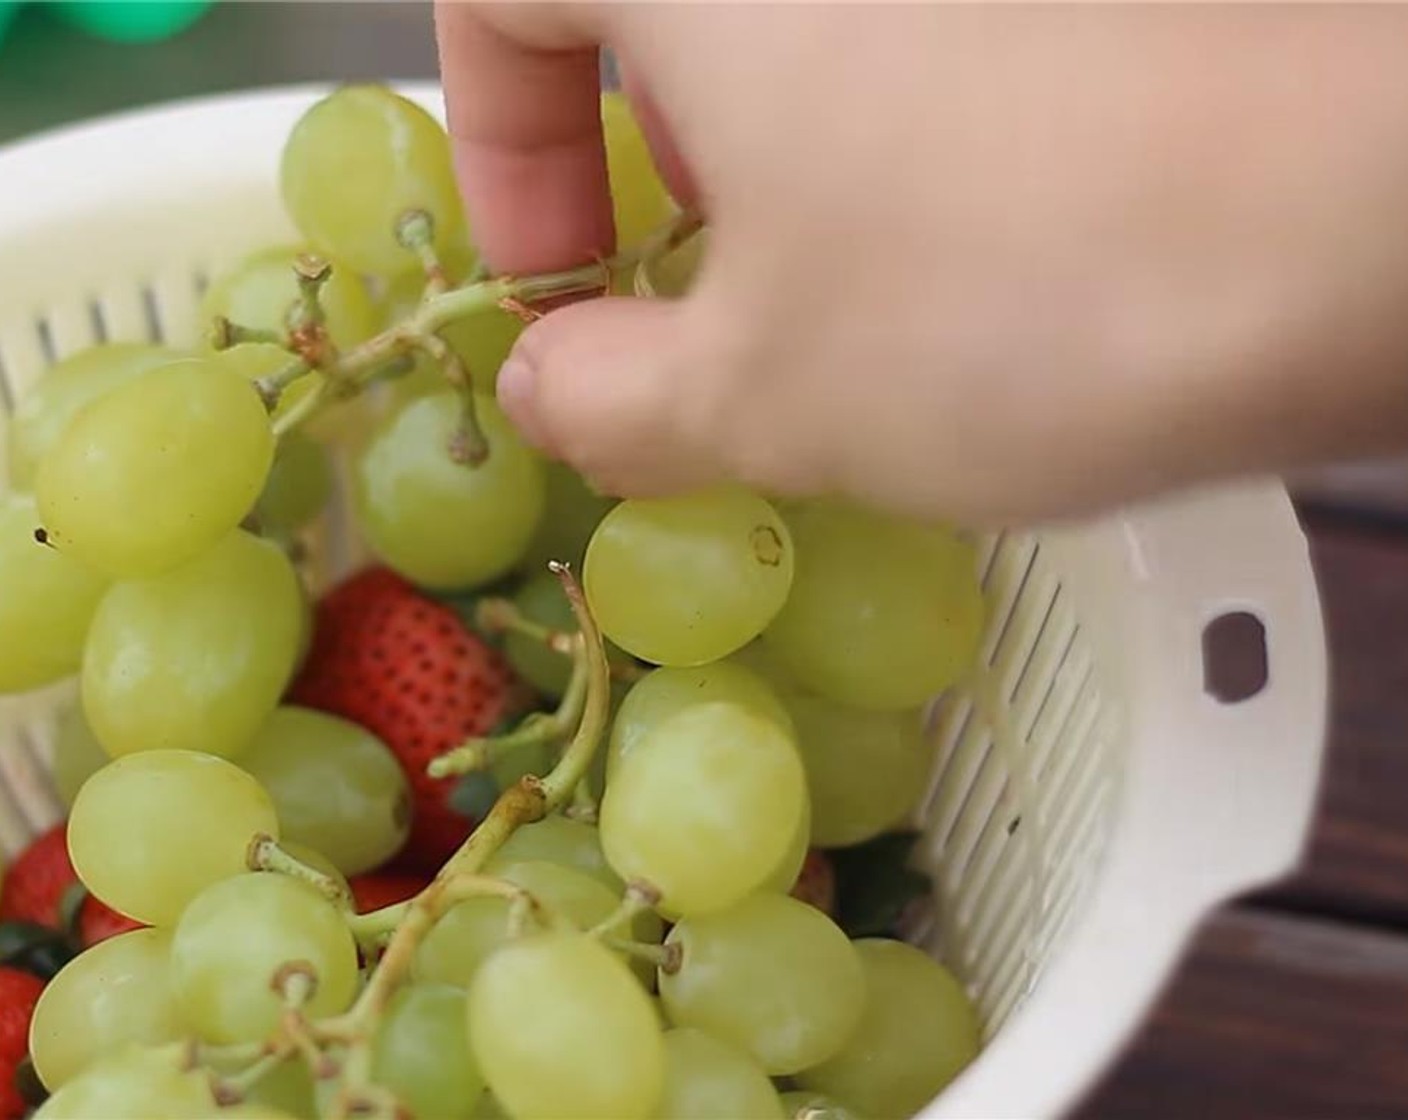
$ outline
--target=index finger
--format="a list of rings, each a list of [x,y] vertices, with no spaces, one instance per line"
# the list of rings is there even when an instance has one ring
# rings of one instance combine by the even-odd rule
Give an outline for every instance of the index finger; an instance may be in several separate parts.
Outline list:
[[[534,6],[517,9],[442,0],[436,6],[437,35],[448,122],[461,190],[479,251],[494,272],[542,272],[572,267],[613,252],[615,238],[600,112],[599,50],[572,20],[567,8]]]

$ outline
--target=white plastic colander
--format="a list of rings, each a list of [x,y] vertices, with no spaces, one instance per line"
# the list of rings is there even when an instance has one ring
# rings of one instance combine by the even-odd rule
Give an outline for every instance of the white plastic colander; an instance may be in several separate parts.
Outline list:
[[[935,771],[922,808],[922,862],[937,881],[933,910],[914,935],[964,979],[983,1014],[988,1043],[980,1058],[923,1113],[932,1118],[1054,1117],[1072,1105],[1135,1030],[1200,919],[1220,900],[1290,872],[1299,857],[1316,792],[1326,709],[1325,649],[1315,584],[1304,540],[1282,486],[1266,482],[1189,496],[1072,528],[1001,535],[987,542],[982,558],[992,614],[980,668],[968,686],[938,698],[934,711]],[[53,360],[100,339],[195,339],[197,300],[208,278],[254,248],[295,236],[278,203],[276,170],[282,141],[298,116],[324,89],[298,88],[203,99],[96,121],[0,150],[0,403],[9,408]],[[71,684],[0,702],[0,848],[12,853],[62,814],[46,774],[54,714],[73,697]],[[1221,703],[1205,688],[1204,630],[1227,613],[1249,613],[1265,628],[1266,687],[1238,703]],[[336,511],[317,535],[312,562],[314,583],[339,575],[358,558]],[[439,116],[438,89],[416,85],[407,91]]]

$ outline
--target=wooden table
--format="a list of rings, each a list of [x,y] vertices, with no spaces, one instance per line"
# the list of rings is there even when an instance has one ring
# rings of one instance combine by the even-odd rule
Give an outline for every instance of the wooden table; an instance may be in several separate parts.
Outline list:
[[[1330,511],[1307,515],[1326,602],[1334,667],[1335,710],[1323,805],[1305,871],[1282,888],[1227,908],[1209,922],[1144,1032],[1075,1119],[1217,1120],[1408,1119],[1408,672],[1408,526],[1371,525]],[[211,92],[287,82],[436,76],[429,8],[422,2],[221,4],[191,32],[170,43],[116,49],[74,34],[36,10],[23,13],[0,57],[0,141],[130,106]]]
[[[1240,1120],[1401,1120],[1408,1115],[1408,525],[1353,517],[1335,509],[1302,510],[1321,584],[1332,663],[1332,715],[1328,758],[1313,838],[1302,871],[1284,885],[1228,906],[1208,921],[1138,1040],[1088,1099],[1076,1120],[1214,1120],[1224,1117]]]

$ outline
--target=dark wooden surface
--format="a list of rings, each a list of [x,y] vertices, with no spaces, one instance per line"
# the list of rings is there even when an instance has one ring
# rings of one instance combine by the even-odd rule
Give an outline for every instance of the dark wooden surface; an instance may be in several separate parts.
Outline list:
[[[1075,1120],[1219,1120],[1349,1120],[1408,1117],[1408,531],[1319,513],[1307,517],[1326,606],[1333,664],[1334,713],[1323,800],[1305,869],[1293,881],[1223,911],[1209,922],[1138,1039],[1087,1101]],[[77,36],[35,9],[24,12],[0,52],[0,141],[127,107],[198,94],[285,82],[435,77],[435,56],[428,3],[224,3],[181,38],[162,44],[118,49]]]
[[[1302,871],[1288,882],[1224,909],[1207,923],[1138,1039],[1088,1099],[1076,1120],[1220,1120],[1403,1120],[1408,1117],[1408,527],[1321,511],[1303,513],[1320,581],[1332,661],[1332,714],[1328,758],[1313,836]]]

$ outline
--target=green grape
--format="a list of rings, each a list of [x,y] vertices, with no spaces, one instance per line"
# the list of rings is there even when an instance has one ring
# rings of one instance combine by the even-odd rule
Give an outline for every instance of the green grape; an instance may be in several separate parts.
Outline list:
[[[311,1018],[336,1014],[350,1005],[358,984],[358,957],[353,938],[339,912],[309,885],[281,874],[252,872],[221,880],[206,888],[187,907],[175,929],[171,952],[173,985],[186,1020],[202,1037],[217,1043],[252,1041],[266,1037],[279,1021],[283,1001],[271,985],[279,969],[293,961],[308,964],[316,974],[316,987],[304,1009]]]
[[[36,493],[42,520],[56,546],[96,569],[121,577],[152,576],[195,558],[229,533],[251,509],[272,463],[273,439],[268,412],[251,384],[203,358],[171,362],[113,389],[76,415],[39,464]]]
[[[859,1023],[865,1000],[865,975],[859,955],[844,933],[821,911],[783,894],[759,893],[726,912],[682,920],[668,935],[667,944],[679,944],[683,959],[678,973],[660,975],[660,990],[670,1020],[677,1025],[695,1027],[742,1048],[771,1075],[789,1075],[817,1064],[839,1051]]]
[[[34,535],[41,522],[32,499],[22,495],[0,495],[0,632],[0,693],[24,692],[72,675],[81,664],[85,639],[94,614],[105,591],[106,579],[73,557],[38,543]]]
[[[327,503],[333,488],[333,470],[328,454],[319,443],[292,431],[280,439],[269,475],[254,510],[261,531],[276,536],[288,536],[303,528],[320,515]]]
[[[298,656],[304,623],[300,584],[286,554],[274,544],[237,530],[199,558],[158,576],[116,584],[105,596],[92,623],[83,662],[82,696],[85,713],[100,742],[114,757],[151,749],[193,749],[229,757],[244,749],[274,708],[290,678]]]
[[[789,1120],[861,1120],[860,1116],[851,1109],[827,1096],[809,1091],[793,1091],[779,1095],[785,1117]]]
[[[797,729],[798,741],[805,767],[812,811],[811,842],[820,848],[843,847],[861,843],[901,824],[923,795],[931,752],[924,737],[921,711],[877,711],[854,708],[794,690],[784,693]]]
[[[657,724],[611,774],[601,808],[601,841],[611,867],[626,881],[642,879],[660,889],[665,914],[699,914],[728,908],[764,884],[792,847],[805,799],[805,776],[794,744],[783,729],[739,706],[715,702],[691,706]]]
[[[198,1069],[186,1069],[186,1055],[181,1045],[149,1049],[130,1045],[104,1055],[47,1099],[33,1115],[33,1120],[179,1120],[218,1115],[208,1077]]]
[[[593,938],[569,930],[523,936],[503,946],[482,965],[469,992],[469,1031],[472,1047],[489,1086],[510,1114],[521,1120],[558,1120],[566,1116],[589,1120],[642,1120],[653,1115],[662,1093],[665,1059],[662,1033],[648,998],[623,962]]]
[[[70,810],[80,790],[89,777],[112,760],[93,734],[86,721],[80,704],[76,703],[64,711],[57,722],[52,767],[52,774],[56,789],[64,805]]]
[[[418,979],[464,987],[469,986],[485,961],[508,940],[509,901],[501,897],[483,896],[465,900],[450,909],[423,940],[416,955],[415,974]],[[580,930],[588,930],[608,917],[617,907],[617,896],[599,881],[582,872],[557,864],[537,861],[511,864],[495,863],[485,870],[528,891],[549,910]]]
[[[565,691],[571,674],[572,662],[569,656],[552,649],[536,638],[510,631],[505,642],[505,653],[514,668],[539,691],[552,698],[560,698]],[[557,577],[546,570],[528,577],[514,594],[513,603],[523,617],[552,630],[574,633],[578,628],[571,606]]]
[[[910,1116],[918,1112],[957,1076],[978,1053],[981,1027],[974,1007],[953,975],[917,948],[895,940],[867,939],[854,943],[865,973],[867,994],[860,1024],[842,1048],[822,1063],[800,1074],[797,1081],[804,1088],[818,1091],[843,1101],[865,1116]]]
[[[623,649],[647,661],[669,665],[697,665],[723,658],[756,638],[782,606],[792,581],[793,551],[787,526],[766,501],[744,490],[727,486],[672,499],[632,499],[615,506],[598,525],[587,551],[584,572],[585,593],[604,634]]]
[[[471,1117],[485,1085],[475,1065],[467,1031],[466,992],[446,985],[418,984],[402,989],[391,1001],[375,1041],[373,1079],[391,1091],[411,1116],[433,1120],[459,1120]]]
[[[597,494],[578,473],[565,464],[553,461],[546,466],[546,503],[543,515],[523,561],[524,571],[542,572],[551,560],[566,563],[581,572],[591,537],[603,518],[617,504],[617,500]]]
[[[315,104],[295,125],[283,149],[280,177],[284,204],[303,236],[329,255],[366,274],[396,275],[415,259],[397,240],[397,223],[407,211],[421,210],[433,218],[436,247],[444,254],[466,239],[464,218],[447,135],[437,121],[417,105],[379,85],[344,86]]]
[[[498,371],[527,324],[513,314],[498,308],[492,308],[454,321],[441,331],[441,336],[451,347],[467,369],[476,392],[492,396],[496,389]],[[443,375],[437,369],[433,373],[440,378],[443,388]]]
[[[522,744],[505,751],[500,751],[491,761],[486,773],[493,778],[497,789],[501,791],[516,783],[525,775],[543,776],[552,768],[560,754],[560,747],[554,742],[541,742],[529,744]]]
[[[777,1094],[767,1076],[752,1058],[735,1047],[698,1030],[686,1027],[665,1032],[666,1068],[663,1100],[655,1115],[661,1120],[784,1120]]]
[[[986,614],[972,546],[946,530],[902,521],[834,501],[801,503],[788,514],[798,559],[790,597],[763,636],[770,653],[807,690],[858,707],[892,710],[918,707],[962,676],[974,662]]]
[[[481,1094],[473,1114],[473,1120],[515,1120],[504,1109],[502,1105],[491,1091],[486,1090]]]
[[[46,986],[34,1010],[30,1026],[29,1049],[37,1073],[50,1092],[58,1089],[107,1053],[126,1044],[154,1045],[179,1039],[185,1030],[170,983],[170,932],[140,928],[99,942],[72,959]]]
[[[787,893],[792,890],[805,863],[811,844],[812,822],[812,810],[808,799],[803,799],[803,810],[786,852],[759,889]]]
[[[110,907],[146,925],[173,926],[190,900],[211,884],[244,871],[249,843],[260,834],[278,837],[278,823],[272,800],[251,776],[223,759],[192,751],[148,751],[118,759],[91,776],[76,799],[68,824],[68,849],[76,873],[89,890]]]
[[[85,406],[117,387],[161,366],[185,356],[181,351],[148,343],[116,342],[88,347],[53,365],[21,397],[11,418],[9,454],[10,484],[17,490],[31,490],[40,462],[75,417]]]
[[[713,702],[733,703],[774,723],[789,736],[793,735],[792,721],[772,687],[754,671],[738,661],[725,660],[694,667],[663,667],[654,670],[630,687],[612,723],[608,753],[608,775],[658,723],[693,704]]]
[[[293,322],[292,316],[301,299],[294,266],[299,254],[317,252],[307,246],[280,246],[265,248],[249,256],[214,281],[201,301],[201,321],[208,323],[220,316],[239,326],[285,336]],[[324,326],[333,344],[340,349],[350,349],[378,332],[383,326],[382,316],[356,271],[333,259],[330,274],[319,290],[319,302],[324,314]]]
[[[263,1110],[249,1113],[251,1117],[262,1117],[273,1120],[284,1117],[312,1120],[318,1115],[313,1078],[305,1063],[294,1056],[263,1076],[248,1092],[245,1107]],[[229,1113],[221,1113],[222,1118],[227,1118]]]
[[[624,94],[610,90],[601,96],[601,110],[618,248],[635,247],[651,232],[670,218],[676,210],[673,200],[658,175],[648,146]]]
[[[447,448],[461,408],[456,394],[444,393],[411,401],[381,424],[358,461],[356,472],[357,513],[369,546],[384,562],[414,582],[434,588],[460,588],[487,583],[507,573],[518,563],[542,513],[544,498],[543,461],[521,441],[493,401],[483,397],[476,402],[480,424],[489,446],[488,459],[474,468],[452,461]]]
[[[399,851],[409,832],[411,805],[409,785],[395,757],[379,739],[356,724],[317,711],[289,705],[275,709],[238,760],[272,797],[285,838],[311,847],[329,859],[344,875],[355,875],[381,865]]]
[[[295,1120],[296,1115],[270,1105],[254,1100],[250,1100],[222,1108],[217,1115],[219,1120],[290,1120]]]
[[[517,827],[486,866],[493,874],[494,869],[531,861],[540,861],[558,864],[581,872],[595,879],[617,896],[625,885],[610,867],[602,850],[599,832],[595,826],[554,813],[539,821]]]

